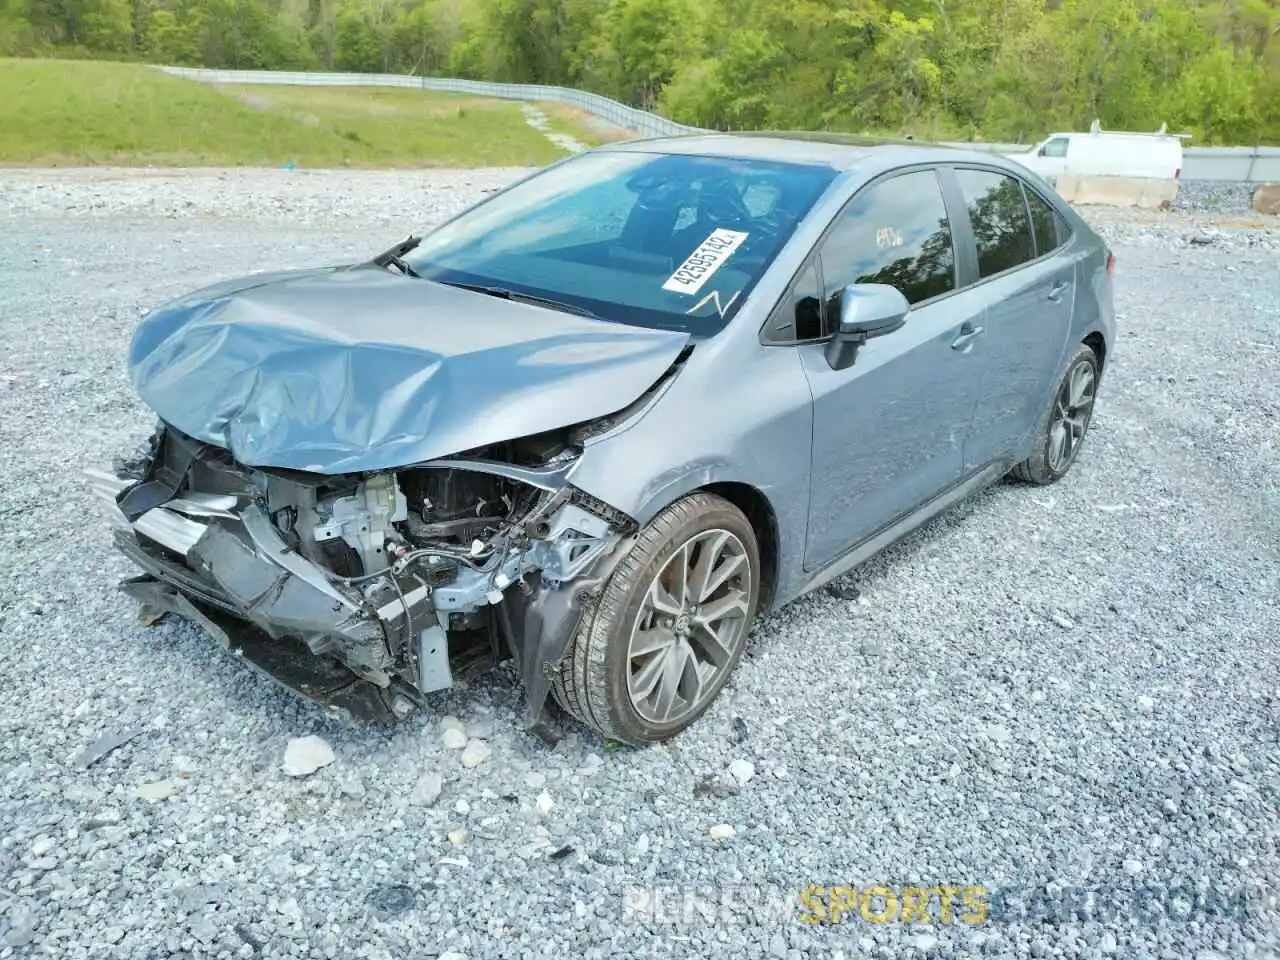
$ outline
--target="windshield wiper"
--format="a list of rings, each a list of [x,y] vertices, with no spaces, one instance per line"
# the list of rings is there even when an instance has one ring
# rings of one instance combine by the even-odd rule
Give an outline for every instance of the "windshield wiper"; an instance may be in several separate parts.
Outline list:
[[[421,237],[412,235],[371,260],[373,264],[380,267],[395,266],[403,273],[408,276],[421,279],[420,275],[403,259],[404,255],[417,247],[421,242]]]
[[[601,319],[598,315],[586,308],[569,302],[501,287],[453,281],[437,281],[447,285],[483,294],[516,302],[522,302],[545,307],[593,319]]]

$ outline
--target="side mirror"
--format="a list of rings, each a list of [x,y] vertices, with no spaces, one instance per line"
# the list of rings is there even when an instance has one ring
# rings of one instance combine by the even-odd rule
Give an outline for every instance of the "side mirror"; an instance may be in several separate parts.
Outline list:
[[[839,326],[827,346],[826,359],[833,370],[845,369],[855,361],[858,349],[870,339],[886,335],[900,329],[905,323],[910,306],[904,295],[896,288],[888,284],[865,283],[845,286],[841,294]]]
[[[1042,157],[1047,156],[1047,144],[1043,145],[1036,151],[1037,155]]]

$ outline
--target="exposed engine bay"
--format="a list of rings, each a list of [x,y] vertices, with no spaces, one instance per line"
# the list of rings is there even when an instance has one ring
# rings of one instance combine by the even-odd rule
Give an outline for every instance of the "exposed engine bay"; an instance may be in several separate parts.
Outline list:
[[[156,614],[175,613],[199,623],[229,649],[295,692],[357,715],[408,716],[421,702],[421,694],[451,686],[450,642],[465,634],[486,636],[493,659],[517,659],[534,721],[541,712],[552,668],[564,650],[583,593],[602,580],[609,561],[636,526],[630,518],[576,489],[565,479],[593,425],[504,442],[403,470],[343,476],[244,467],[223,450],[161,424],[147,445],[113,472],[89,471],[95,488],[114,505],[118,547],[145,571],[121,587]]]

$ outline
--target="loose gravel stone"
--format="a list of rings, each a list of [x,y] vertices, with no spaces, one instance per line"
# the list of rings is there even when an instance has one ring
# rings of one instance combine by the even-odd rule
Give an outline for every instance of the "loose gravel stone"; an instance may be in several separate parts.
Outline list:
[[[85,828],[91,830],[106,826],[113,826],[120,823],[123,819],[123,815],[118,809],[108,808],[99,811],[85,822]]]
[[[470,740],[461,754],[460,761],[464,767],[473,768],[478,766],[487,760],[491,753],[491,748],[486,742],[479,740]]]
[[[135,788],[135,793],[138,797],[154,802],[162,801],[172,796],[182,788],[184,782],[176,777],[162,780],[144,783]]]
[[[1178,194],[1172,206],[1176,210],[1190,210],[1217,213],[1246,213],[1251,211],[1253,193],[1257,186],[1250,184],[1208,181],[1184,180],[1180,183]]]
[[[927,953],[934,950],[938,946],[939,942],[938,938],[930,934],[917,934],[910,939],[910,944],[918,951],[922,953]]]
[[[1246,212],[1085,210],[1115,249],[1119,337],[1108,359],[1091,434],[1072,474],[1048,490],[1002,485],[964,504],[845,578],[849,600],[822,591],[763,618],[728,688],[693,728],[663,747],[615,751],[566,721],[554,749],[524,731],[518,673],[508,665],[428,698],[422,714],[392,729],[349,723],[277,689],[176,617],[145,627],[114,584],[137,571],[117,553],[76,468],[107,463],[145,438],[153,419],[134,397],[124,365],[130,333],[144,309],[218,279],[254,271],[365,259],[511,181],[521,170],[403,172],[17,170],[0,172],[0,637],[6,694],[0,707],[0,956],[139,957],[608,957],[910,957],[913,936],[937,937],[927,957],[1002,957],[1263,958],[1274,952],[1275,878],[1279,877],[1280,689],[1280,556],[1280,227]],[[856,912],[839,924],[811,927],[796,919],[797,892],[808,884],[903,882],[903,878],[1034,892],[1057,882],[1056,906],[1084,887],[1125,894],[1171,886],[1249,892],[1248,911],[1133,921],[1121,914],[1060,922],[995,901],[986,924],[867,925]],[[278,772],[283,742],[310,730],[343,756],[338,774],[292,779]],[[440,742],[446,716],[493,752],[470,772]],[[689,908],[642,914],[623,895],[654,888],[691,894]],[[67,761],[106,732],[140,730],[84,770]],[[399,886],[419,893],[402,913],[378,914],[369,893]],[[441,771],[449,803],[409,802],[425,771]],[[134,786],[190,774],[164,803],[138,802]],[[779,911],[743,909],[750,891],[776,894]],[[742,789],[726,767],[749,757],[758,774]],[[708,840],[715,825],[737,827],[731,841]],[[544,790],[556,804],[545,818],[534,807]],[[41,836],[56,846],[31,856]]]
[[[288,777],[305,777],[330,764],[335,760],[334,752],[327,742],[318,736],[311,735],[303,737],[290,739],[287,745],[281,767],[282,772]]]
[[[450,750],[461,750],[467,746],[468,740],[465,730],[459,727],[445,727],[441,734],[441,742],[445,749]]]
[[[433,806],[442,794],[443,782],[441,775],[434,771],[426,771],[419,778],[409,796],[410,803],[422,806]]]
[[[746,785],[755,775],[756,772],[754,764],[749,761],[742,759],[736,759],[729,766],[729,773],[740,786]]]

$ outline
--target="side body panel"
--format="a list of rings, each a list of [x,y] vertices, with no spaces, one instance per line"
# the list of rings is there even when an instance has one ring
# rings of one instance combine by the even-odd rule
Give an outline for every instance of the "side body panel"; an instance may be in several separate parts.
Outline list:
[[[963,291],[911,310],[902,329],[866,343],[849,369],[832,370],[824,357],[825,343],[809,344],[799,348],[814,396],[814,440],[809,534],[804,567],[810,572],[958,480],[963,470],[964,445],[978,397],[979,369],[973,354],[952,348],[965,322],[982,323],[983,295]]]
[[[1075,260],[1077,291],[1069,343],[1082,342],[1094,334],[1102,337],[1106,352],[1103,368],[1103,376],[1116,346],[1117,328],[1113,296],[1113,277],[1107,272],[1108,249],[1105,243],[1086,226],[1078,234],[1083,240],[1082,250]]]
[[[1068,346],[1077,284],[1075,264],[1089,244],[1080,234],[1043,257],[979,280],[973,228],[955,170],[969,168],[991,173],[1005,173],[995,168],[969,164],[943,169],[957,242],[967,253],[961,264],[967,290],[982,298],[986,308],[982,319],[983,335],[976,340],[972,351],[973,371],[979,382],[971,431],[965,449],[965,472],[969,472],[997,461],[1020,461],[1047,404]],[[1023,176],[1028,191],[1033,178]]]
[[[1054,255],[1065,257],[1072,265],[1075,292],[1064,345],[1059,360],[1059,371],[1069,351],[1090,337],[1101,337],[1104,354],[1101,381],[1114,351],[1117,333],[1113,302],[1113,279],[1106,269],[1110,250],[1105,242],[1074,209],[1054,195],[1041,191],[1067,223],[1072,233],[1071,239]],[[1039,398],[1039,410],[1047,409],[1057,384],[1052,378],[1044,386]],[[1019,460],[1026,452],[1032,436],[1029,430],[1018,453]]]
[[[973,351],[981,382],[970,440],[966,448],[966,468],[976,468],[998,459],[1021,460],[1028,438],[1045,410],[1043,399],[1053,387],[1066,350],[1075,293],[1075,267],[1072,259],[1051,258],[991,279],[977,288],[985,292],[990,303],[984,321],[985,333]]]
[[[901,168],[906,158],[874,153],[836,180],[780,253],[729,326],[711,339],[698,341],[686,365],[647,412],[589,445],[568,476],[573,484],[644,523],[681,496],[712,483],[745,483],[766,497],[776,522],[779,543],[775,606],[793,600],[814,578],[804,570],[804,547],[809,530],[811,466],[814,417],[805,350],[814,353],[815,370],[822,346],[763,346],[759,339],[761,328],[837,214],[855,191],[880,175]],[[1105,248],[1098,241],[1096,250],[1079,263],[1072,341],[1099,330],[1110,344],[1115,330],[1110,310],[1110,281],[1105,272]],[[933,331],[934,339],[947,350],[953,329],[967,318],[980,325],[989,293],[974,289],[939,300],[936,306],[948,316]],[[1046,183],[1014,161],[939,149],[909,156],[910,163],[977,162],[1030,178],[1045,195],[1054,196]],[[1053,202],[1076,232],[1093,239],[1092,230],[1063,202]],[[865,347],[856,367],[875,357],[875,341]],[[906,333],[926,307],[898,333]],[[936,322],[913,325],[918,333]],[[961,458],[955,480],[963,473],[964,454]],[[916,503],[938,491],[927,490]]]

